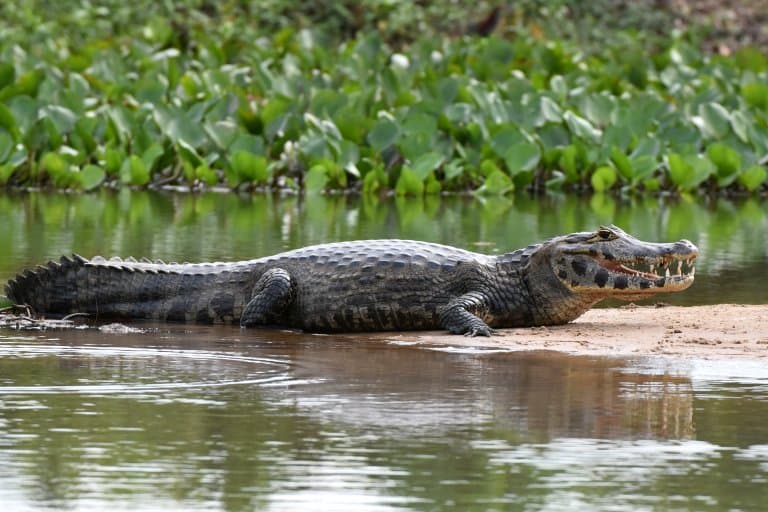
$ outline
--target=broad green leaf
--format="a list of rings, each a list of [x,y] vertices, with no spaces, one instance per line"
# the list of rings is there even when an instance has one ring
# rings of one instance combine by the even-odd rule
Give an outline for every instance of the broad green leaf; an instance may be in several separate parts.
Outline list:
[[[0,131],[0,163],[4,163],[8,158],[11,154],[15,144],[10,134],[4,131]]]
[[[611,159],[617,170],[625,179],[630,180],[634,178],[634,170],[631,162],[628,156],[622,152],[619,148],[613,147],[611,150]]]
[[[338,142],[338,149],[337,162],[345,171],[356,178],[360,178],[361,176],[360,170],[358,169],[357,165],[360,160],[360,149],[356,143],[343,139]]]
[[[80,184],[83,189],[88,191],[97,188],[104,182],[106,175],[105,171],[100,166],[90,164],[83,167],[80,172]]]
[[[514,190],[514,184],[508,175],[497,169],[487,176],[483,184],[476,192],[479,195],[504,195]]]
[[[173,107],[154,105],[152,109],[154,119],[163,134],[169,138],[171,142],[176,143],[181,139],[191,146],[195,148],[202,146],[207,139],[206,135],[202,128],[186,113],[177,108]]]
[[[178,154],[184,162],[189,163],[191,167],[190,173],[193,177],[195,168],[203,163],[203,159],[196,150],[196,149],[184,140],[178,140],[175,146]],[[150,147],[145,154],[148,158],[144,159],[148,169],[152,168],[147,162],[151,161],[152,166],[158,157],[162,155],[162,150],[158,155],[157,148],[153,147]]]
[[[0,185],[6,185],[9,180],[13,174],[15,170],[14,166],[10,164],[4,164],[0,166]]]
[[[232,153],[239,151],[246,151],[258,155],[265,155],[265,146],[263,138],[259,136],[245,133],[241,133],[236,136],[229,149]]]
[[[146,150],[145,150],[141,156],[143,162],[147,169],[151,171],[154,167],[157,161],[165,152],[163,148],[160,144],[153,144]],[[180,146],[182,142],[184,141],[180,141]]]
[[[566,111],[563,115],[563,118],[572,134],[591,143],[597,143],[602,135],[601,131],[593,126],[590,122],[570,111]]]
[[[63,175],[69,172],[68,165],[65,159],[60,154],[49,152],[42,156],[40,163],[40,167],[48,172],[49,175],[55,178]]]
[[[707,155],[710,161],[716,166],[717,170],[718,185],[724,187],[731,184],[737,178],[742,166],[741,157],[739,153],[724,143],[713,143],[707,149]]]
[[[48,105],[40,109],[40,115],[51,120],[56,127],[57,131],[62,134],[66,134],[72,131],[77,120],[76,114],[69,109],[65,107],[57,105]]]
[[[699,117],[693,119],[704,135],[716,139],[724,138],[729,132],[730,126],[730,114],[723,106],[715,102],[705,103],[699,106]]]
[[[195,168],[195,175],[198,180],[204,183],[209,186],[213,186],[217,184],[219,180],[214,170],[210,168],[207,164],[204,163]]]
[[[604,94],[592,94],[584,97],[581,108],[584,115],[588,120],[594,124],[602,126],[606,126],[610,124],[615,104],[614,98]]]
[[[522,141],[510,146],[503,157],[507,168],[511,176],[514,176],[521,172],[531,171],[535,169],[539,162],[541,157],[541,151],[537,143],[526,141]]]
[[[731,126],[734,132],[742,142],[749,143],[749,127],[752,121],[745,112],[736,110],[731,113]]]
[[[203,124],[203,128],[208,136],[216,145],[221,150],[228,150],[239,135],[239,127],[231,120],[222,120],[214,123],[207,122]]]
[[[304,186],[308,192],[317,192],[323,190],[329,182],[328,172],[325,166],[320,164],[311,167],[305,176],[304,181]]]
[[[601,166],[595,170],[591,177],[591,183],[594,191],[599,193],[604,192],[612,188],[615,183],[617,178],[616,171],[613,167],[607,166]]]
[[[516,125],[506,125],[495,133],[491,139],[491,146],[494,152],[499,156],[503,158],[510,148],[519,143],[526,141],[527,139],[526,135]]]
[[[124,183],[137,186],[144,186],[150,182],[150,174],[139,155],[130,155],[124,162],[120,170],[121,180]]]
[[[741,92],[747,104],[753,107],[761,109],[768,110],[768,84],[761,82],[754,82],[750,83],[746,83],[742,85]]]
[[[749,191],[756,191],[768,178],[768,172],[763,166],[755,165],[744,170],[738,177],[740,183]]]
[[[0,65],[0,90],[10,85],[14,82],[15,78],[15,68],[13,64],[9,62],[2,62]]]
[[[237,177],[237,185],[244,182],[257,182],[255,183],[265,182],[269,177],[266,158],[246,151],[235,151],[230,158],[230,164]]]
[[[715,172],[715,166],[707,159],[699,155],[683,155],[672,153],[667,156],[667,160],[669,171],[669,176],[672,182],[682,191],[690,191],[695,189]]]
[[[367,140],[373,150],[379,152],[395,143],[399,138],[401,131],[399,126],[394,121],[384,118],[380,118],[375,123],[369,134],[368,132]]]
[[[555,101],[548,97],[542,96],[539,103],[540,113],[543,118],[548,122],[559,123],[562,121],[563,112],[559,105]]]
[[[409,169],[408,166],[403,166],[401,169],[400,175],[396,184],[395,189],[396,195],[401,196],[407,195],[421,197],[424,193],[424,184],[423,180]]]
[[[573,144],[563,149],[559,161],[560,167],[565,174],[565,176],[569,182],[574,182],[578,181],[580,173],[578,157],[578,149]]]
[[[451,180],[456,177],[461,175],[464,171],[464,167],[462,164],[462,160],[454,159],[449,162],[443,166],[443,170],[444,174],[446,180]]]
[[[440,166],[444,160],[443,156],[434,152],[428,152],[417,158],[410,166],[411,172],[422,180],[426,180],[427,176]]]
[[[647,178],[658,168],[658,164],[655,158],[654,158],[649,155],[641,155],[629,158],[632,171],[631,183],[637,183]]]
[[[14,141],[18,141],[20,138],[20,132],[13,114],[4,104],[0,102],[0,127],[4,128],[12,137]]]

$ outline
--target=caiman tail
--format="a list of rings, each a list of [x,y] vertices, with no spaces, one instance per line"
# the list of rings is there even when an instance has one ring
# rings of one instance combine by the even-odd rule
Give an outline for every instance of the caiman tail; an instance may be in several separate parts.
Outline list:
[[[89,260],[76,254],[23,272],[7,283],[5,290],[7,297],[15,303],[31,306],[33,310],[57,316],[78,313],[115,318],[137,318],[163,320],[210,322],[232,322],[236,320],[234,308],[243,301],[232,293],[224,293],[211,297],[200,292],[219,286],[225,274],[213,272],[215,265],[182,265],[159,262],[96,258]],[[227,275],[229,280],[240,281],[243,273],[235,272]]]

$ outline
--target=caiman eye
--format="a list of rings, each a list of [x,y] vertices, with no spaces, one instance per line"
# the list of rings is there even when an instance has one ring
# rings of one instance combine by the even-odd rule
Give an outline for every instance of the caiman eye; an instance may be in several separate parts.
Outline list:
[[[613,231],[607,228],[601,227],[598,231],[595,238],[597,240],[607,241],[614,240],[618,237]]]

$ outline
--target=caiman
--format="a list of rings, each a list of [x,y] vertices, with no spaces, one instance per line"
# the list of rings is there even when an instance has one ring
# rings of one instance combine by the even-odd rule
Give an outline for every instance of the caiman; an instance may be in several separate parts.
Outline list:
[[[5,289],[8,298],[43,314],[62,315],[78,312],[101,318],[145,319],[208,323],[238,323],[244,327],[273,325],[319,332],[446,329],[455,334],[490,335],[494,328],[564,324],[576,318],[605,298],[641,299],[660,292],[676,292],[688,288],[694,280],[697,246],[686,240],[670,243],[650,243],[637,240],[614,225],[558,237],[502,255],[485,255],[439,244],[402,240],[365,240],[315,245],[246,262],[183,264],[74,256],[28,270],[8,282]]]

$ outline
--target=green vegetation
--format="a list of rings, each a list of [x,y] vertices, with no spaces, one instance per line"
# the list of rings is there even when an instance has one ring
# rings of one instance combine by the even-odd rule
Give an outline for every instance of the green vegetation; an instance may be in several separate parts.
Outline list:
[[[41,0],[23,0],[0,11],[0,185],[90,190],[104,186],[154,186],[158,185],[303,188],[308,191],[357,189],[369,194],[390,190],[399,195],[425,195],[446,191],[474,191],[488,196],[525,188],[632,192],[717,190],[764,192],[768,187],[768,56],[753,48],[741,48],[728,57],[703,54],[686,38],[620,28],[604,33],[605,23],[584,36],[583,25],[564,17],[571,2],[522,2],[490,37],[464,35],[469,27],[463,20],[484,16],[453,7],[447,0],[437,0],[424,7],[380,1],[331,2],[319,7],[290,7],[284,2],[160,2],[70,1],[51,5]],[[549,27],[533,20],[532,14],[547,9]],[[582,37],[564,39],[565,27]]]

